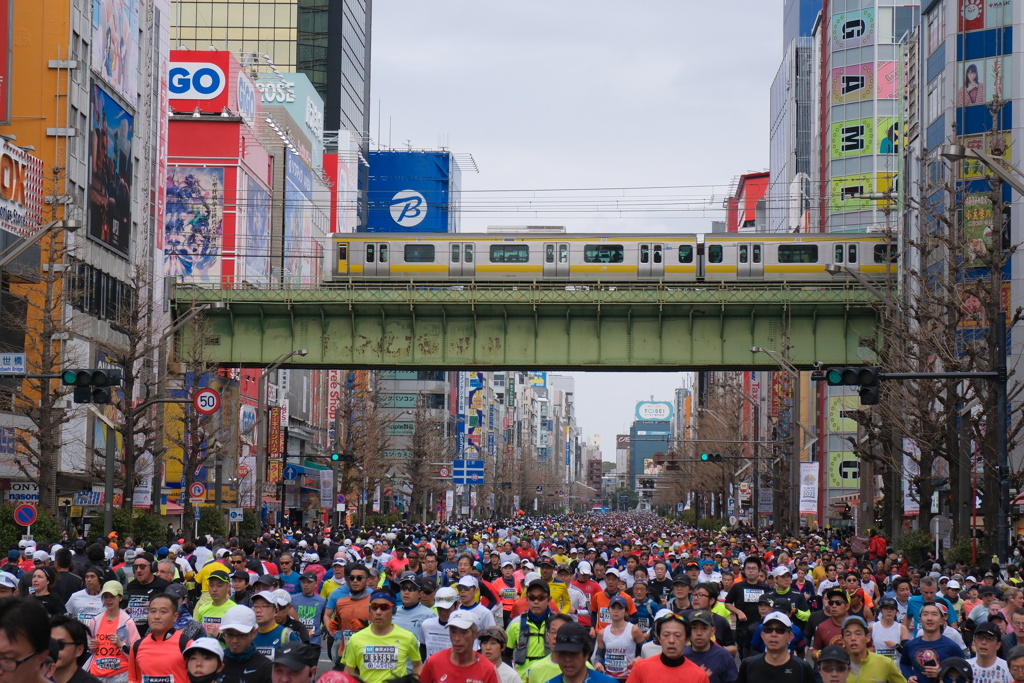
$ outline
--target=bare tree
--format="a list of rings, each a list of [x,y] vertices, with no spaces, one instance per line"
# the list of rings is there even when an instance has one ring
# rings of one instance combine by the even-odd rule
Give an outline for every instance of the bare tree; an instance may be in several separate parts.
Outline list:
[[[425,395],[420,395],[413,416],[413,434],[411,438],[410,456],[403,464],[405,474],[411,485],[412,510],[420,508],[425,522],[429,513],[428,497],[433,493],[440,493],[444,488],[436,478],[437,466],[432,464],[436,462],[451,462],[454,456],[454,441],[445,432],[445,420],[432,416],[432,411],[427,405]]]

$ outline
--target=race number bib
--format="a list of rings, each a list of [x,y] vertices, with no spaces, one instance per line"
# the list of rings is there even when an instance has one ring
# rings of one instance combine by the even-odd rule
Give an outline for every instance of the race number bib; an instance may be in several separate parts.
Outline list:
[[[505,600],[516,600],[516,591],[514,587],[510,588],[505,587],[501,592],[501,598]]]
[[[148,609],[149,597],[145,595],[134,595],[129,597],[127,611],[130,617],[136,622],[146,622],[148,617]]]
[[[363,669],[370,670],[391,670],[398,666],[398,646],[365,646],[363,654]]]
[[[763,589],[755,588],[743,588],[743,598],[745,603],[751,603],[756,604],[761,596],[764,592]]]
[[[620,654],[605,654],[605,669],[610,674],[620,673],[626,671],[626,658],[624,654],[618,653]]]
[[[257,652],[267,657],[273,661],[274,648],[272,647],[256,647]]]
[[[174,683],[174,676],[170,674],[169,675],[159,676],[152,676],[142,675],[142,683]]]
[[[209,624],[214,624],[218,625],[222,622],[222,617],[204,616],[202,621],[204,625]]]
[[[611,623],[610,610],[606,607],[602,607],[599,611],[599,621],[602,623]]]
[[[121,667],[121,660],[116,657],[99,657],[95,660],[97,669],[109,671],[118,671]]]
[[[899,660],[899,656],[895,648],[881,648],[876,650],[876,654],[881,655],[887,657],[891,659],[898,664]]]
[[[639,618],[637,624],[640,628],[643,633],[646,634],[650,632],[651,626],[651,620],[648,618]]]

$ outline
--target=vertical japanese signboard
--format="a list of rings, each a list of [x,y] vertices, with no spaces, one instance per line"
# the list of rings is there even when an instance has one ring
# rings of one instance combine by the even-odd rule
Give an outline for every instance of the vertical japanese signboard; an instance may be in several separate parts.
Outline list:
[[[268,441],[268,453],[273,456],[280,456],[284,450],[284,441],[281,426],[281,409],[278,407],[271,407],[270,412],[269,432]]]

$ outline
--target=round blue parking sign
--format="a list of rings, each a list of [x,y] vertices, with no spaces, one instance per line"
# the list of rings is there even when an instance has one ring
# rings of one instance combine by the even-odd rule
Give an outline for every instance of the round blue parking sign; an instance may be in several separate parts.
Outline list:
[[[36,521],[37,515],[35,507],[27,504],[23,504],[18,506],[15,510],[14,515],[15,521],[22,526],[29,526]]]

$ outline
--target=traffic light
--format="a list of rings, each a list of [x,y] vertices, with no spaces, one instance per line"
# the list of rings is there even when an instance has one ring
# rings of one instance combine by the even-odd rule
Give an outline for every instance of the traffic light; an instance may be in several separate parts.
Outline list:
[[[700,456],[700,460],[703,462],[707,462],[720,463],[724,462],[724,458],[723,454],[719,453],[702,453]]]
[[[61,376],[63,385],[74,387],[73,399],[75,403],[109,404],[112,400],[112,387],[121,384],[123,377],[122,369],[69,369],[62,372]]]
[[[825,379],[829,386],[858,386],[861,405],[877,405],[880,399],[879,372],[877,368],[872,366],[860,366],[858,367],[829,367],[825,373]]]
[[[655,480],[651,479],[641,479],[639,481],[641,489],[646,490],[652,490],[656,487]]]
[[[333,452],[330,457],[332,462],[349,463],[355,463],[355,455],[350,453],[343,453]]]

